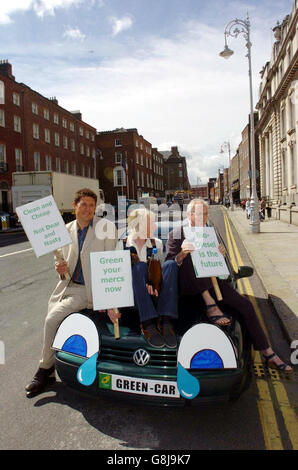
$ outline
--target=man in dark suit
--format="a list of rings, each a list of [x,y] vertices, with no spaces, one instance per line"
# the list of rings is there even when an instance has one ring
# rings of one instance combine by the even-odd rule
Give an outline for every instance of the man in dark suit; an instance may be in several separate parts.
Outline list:
[[[215,300],[217,298],[210,278],[197,278],[194,270],[190,253],[194,250],[194,246],[186,240],[183,226],[175,229],[169,234],[169,238],[167,244],[167,251],[166,260],[175,260],[179,268],[179,282],[180,294],[188,296],[201,294],[205,305],[207,315],[210,322],[218,326],[223,327],[230,325],[230,318],[222,312],[221,308],[231,310],[235,312],[241,317],[246,328],[249,333],[255,349],[262,352],[267,365],[273,368],[282,370],[288,373],[292,372],[292,368],[284,363],[271,349],[252,305],[248,299],[240,294],[230,286],[228,282],[218,279],[219,286],[223,299],[218,306]],[[195,227],[202,227],[206,225],[208,218],[208,205],[203,199],[195,199],[188,205],[187,212],[187,218],[184,225]],[[219,245],[218,250],[225,256],[226,251],[223,245]]]

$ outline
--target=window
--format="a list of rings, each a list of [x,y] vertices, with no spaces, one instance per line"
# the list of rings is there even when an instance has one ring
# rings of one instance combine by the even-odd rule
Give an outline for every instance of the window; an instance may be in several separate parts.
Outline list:
[[[91,177],[90,166],[88,166],[87,169],[87,177],[90,178]]]
[[[67,160],[64,160],[64,173],[68,174],[69,172],[69,165]]]
[[[1,127],[5,127],[5,113],[3,109],[0,109],[0,125]]]
[[[83,164],[81,167],[81,174],[84,178],[85,174],[85,167]]]
[[[34,152],[34,171],[40,171],[40,156],[39,152]]]
[[[115,139],[115,147],[122,146],[122,140],[120,139]]]
[[[71,139],[71,151],[75,151],[75,143],[74,139]]]
[[[18,93],[14,92],[13,93],[13,104],[17,106],[20,106],[20,95]]]
[[[86,146],[86,156],[89,157],[90,157],[90,147],[88,146]]]
[[[59,124],[59,115],[56,113],[54,113],[54,122],[55,124]]]
[[[93,133],[91,136],[91,141],[94,142],[95,141],[95,137]]]
[[[80,136],[83,136],[84,135],[84,131],[82,127],[81,128],[80,126],[79,131]]]
[[[136,152],[136,162],[138,165],[139,161],[139,154],[140,153]]]
[[[21,118],[18,116],[14,116],[14,130],[15,132],[19,132],[20,134],[21,130]]]
[[[50,131],[49,129],[45,129],[45,141],[46,143],[50,143]]]
[[[83,155],[84,155],[84,144],[80,144],[80,154]]]
[[[144,187],[144,174],[145,173],[141,172],[141,186]]]
[[[142,166],[144,165],[143,158],[143,154],[141,154],[140,157],[141,157],[141,161],[140,162]]]
[[[35,139],[39,139],[39,125],[37,124],[33,124],[33,136]]]
[[[89,139],[89,135],[90,135],[88,130],[87,132],[86,130],[86,138]]]
[[[48,109],[44,109],[44,119],[49,120],[50,118],[49,110]]]
[[[0,144],[0,164],[3,169],[3,164],[6,163],[6,146],[4,144]]]
[[[296,125],[296,112],[295,93],[295,89],[294,91],[290,97],[289,103],[290,119],[290,127],[291,129],[295,129]]]
[[[72,162],[72,175],[74,175],[75,177],[76,173],[76,163],[74,162]]]
[[[4,82],[0,80],[0,104],[5,104],[5,89]]]
[[[140,174],[138,169],[137,172],[137,186],[140,186]]]
[[[56,157],[56,172],[61,172],[61,169],[60,158]]]
[[[71,131],[74,132],[74,123],[72,122],[71,121],[69,126]]]
[[[121,164],[122,160],[122,153],[120,152],[116,152],[115,155],[115,163],[117,164]]]
[[[68,139],[65,135],[63,138],[63,145],[64,149],[68,149]]]
[[[22,160],[22,150],[18,148],[16,148],[15,151],[16,169],[16,171],[23,171]]]
[[[32,112],[37,115],[38,115],[38,105],[36,103],[32,102]]]
[[[65,128],[67,128],[67,120],[64,118],[62,118],[62,126]]]
[[[114,169],[114,187],[124,186],[126,185],[125,180],[125,173],[123,168],[122,167],[118,167]]]
[[[55,146],[58,146],[56,147],[60,146],[60,137],[59,133],[55,133]]]
[[[281,138],[284,138],[286,134],[286,111],[284,106],[281,110],[281,117],[280,128]]]
[[[51,171],[52,167],[51,156],[47,155],[45,157],[45,168],[47,171]]]

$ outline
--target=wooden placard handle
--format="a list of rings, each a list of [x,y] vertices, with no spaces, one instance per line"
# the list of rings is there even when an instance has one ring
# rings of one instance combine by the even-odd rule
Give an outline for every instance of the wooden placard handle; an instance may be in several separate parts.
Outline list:
[[[63,262],[64,260],[63,256],[61,254],[57,249],[56,251],[55,249],[54,254],[59,262]],[[64,274],[66,275],[61,275],[61,280],[70,280],[71,278],[69,273]]]
[[[219,301],[223,300],[223,298],[218,284],[217,279],[216,277],[211,277],[212,282],[214,290],[216,294],[217,300]]]
[[[114,325],[114,335],[115,339],[120,339],[119,322],[118,318],[117,320],[116,318]],[[116,307],[114,310],[115,313],[119,313],[118,309]]]

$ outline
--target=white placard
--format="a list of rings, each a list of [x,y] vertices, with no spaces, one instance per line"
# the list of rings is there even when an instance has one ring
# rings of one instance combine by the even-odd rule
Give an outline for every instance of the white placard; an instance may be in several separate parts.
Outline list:
[[[100,310],[112,308],[117,308],[134,306],[134,300],[132,284],[131,259],[129,250],[119,250],[115,251],[95,252],[90,253],[91,267],[91,279],[93,302],[93,306],[94,310]]]
[[[63,220],[52,195],[46,197],[16,208],[16,212],[37,257],[44,255],[73,242],[66,228]]]
[[[191,255],[195,273],[197,278],[214,277],[225,275],[229,275],[229,271],[226,264],[224,257],[218,250],[218,245],[219,245],[215,231],[213,227],[184,227],[185,239],[195,246],[195,250]]]

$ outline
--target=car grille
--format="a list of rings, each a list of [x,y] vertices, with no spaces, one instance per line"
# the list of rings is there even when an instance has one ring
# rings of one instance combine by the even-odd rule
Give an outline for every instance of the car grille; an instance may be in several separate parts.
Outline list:
[[[117,362],[130,364],[134,364],[133,355],[138,348],[119,348],[103,346],[100,353],[100,359],[103,361],[113,361]],[[177,365],[177,350],[155,350],[147,348],[141,348],[146,350],[150,355],[150,359],[147,366],[156,367],[171,367],[175,368]]]

